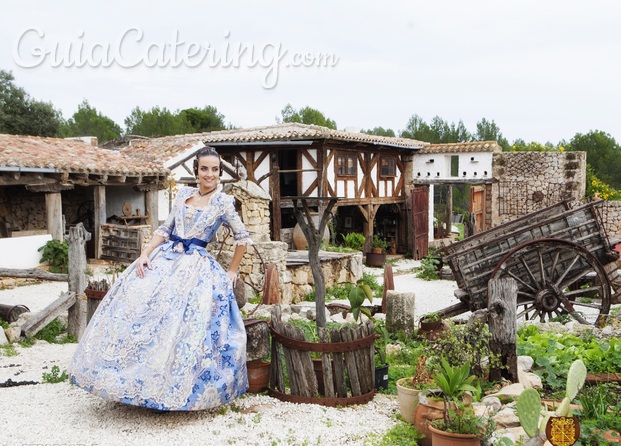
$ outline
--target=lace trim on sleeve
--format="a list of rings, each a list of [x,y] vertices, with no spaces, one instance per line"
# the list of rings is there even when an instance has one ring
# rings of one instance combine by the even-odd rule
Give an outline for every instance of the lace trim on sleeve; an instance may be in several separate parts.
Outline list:
[[[244,230],[244,231],[238,233],[234,235],[234,240],[233,244],[234,246],[245,245],[243,246],[249,245],[253,245],[254,243],[250,236],[249,232]]]

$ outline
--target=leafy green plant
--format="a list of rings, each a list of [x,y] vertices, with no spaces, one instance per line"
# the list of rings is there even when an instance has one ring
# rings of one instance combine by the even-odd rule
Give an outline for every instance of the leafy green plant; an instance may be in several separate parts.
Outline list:
[[[436,369],[440,367],[439,358],[443,358],[452,366],[460,366],[466,362],[470,363],[473,374],[479,377],[486,376],[491,368],[497,366],[500,360],[499,355],[493,353],[490,349],[491,334],[488,326],[481,321],[478,320],[468,324],[457,324],[449,322],[443,334],[432,342],[426,343],[423,347],[425,356],[430,358],[431,366]]]
[[[421,259],[421,266],[419,271],[416,275],[416,277],[426,280],[437,280],[440,278],[438,268],[440,264],[440,260],[438,256],[433,255],[429,255]]]
[[[374,343],[375,355],[375,363],[376,367],[381,367],[387,364],[386,346],[390,341],[390,335],[385,326],[385,322],[380,320],[375,320],[374,324],[374,328],[375,332],[378,336]]]
[[[355,232],[351,232],[343,236],[345,248],[346,247],[354,250],[361,251],[363,246],[365,242],[365,237],[363,234]]]
[[[582,406],[582,417],[588,419],[597,419],[603,416],[608,412],[610,407],[613,403],[613,397],[612,397],[614,389],[612,385],[607,383],[585,387],[579,398],[580,405]]]
[[[42,251],[42,256],[40,260],[42,262],[47,262],[50,266],[50,272],[55,273],[68,273],[68,245],[67,241],[60,242],[59,240],[50,240],[43,246],[38,249],[38,251]]]
[[[365,441],[364,445],[385,446],[407,446],[416,445],[418,440],[422,439],[422,435],[416,429],[413,424],[402,421],[388,431],[379,439],[375,437],[367,439],[371,442]]]
[[[38,332],[35,336],[36,339],[44,340],[50,343],[61,344],[78,342],[75,336],[66,333],[67,327],[65,324],[60,321],[60,319],[56,318],[46,326]]]
[[[534,372],[539,375],[547,388],[552,390],[562,388],[571,364],[575,359],[582,359],[587,369],[592,373],[617,373],[621,368],[621,339],[617,338],[598,339],[591,334],[587,334],[581,337],[571,334],[563,334],[550,331],[542,331],[537,325],[531,324],[518,329],[517,346],[518,355],[527,355],[534,358],[536,367]]]
[[[460,367],[454,367],[449,364],[445,358],[441,358],[441,369],[432,378],[442,392],[443,398],[449,402],[455,402],[467,391],[476,391],[472,384],[476,376],[470,374],[470,364],[468,361]]]
[[[361,284],[359,280],[357,286],[353,287],[349,293],[348,298],[350,303],[351,311],[353,315],[355,320],[358,321],[361,313],[365,314],[368,318],[371,318],[371,313],[368,309],[363,306],[365,299],[368,299],[371,304],[373,303],[373,293],[371,289],[367,284],[362,283]]]
[[[382,254],[386,250],[387,246],[387,241],[383,238],[377,235],[374,235],[372,241],[372,248],[377,249],[381,249]]]
[[[52,384],[55,383],[59,383],[67,380],[68,376],[66,370],[63,370],[61,374],[60,369],[57,365],[53,365],[50,373],[46,372],[42,374],[43,383],[48,383]]]

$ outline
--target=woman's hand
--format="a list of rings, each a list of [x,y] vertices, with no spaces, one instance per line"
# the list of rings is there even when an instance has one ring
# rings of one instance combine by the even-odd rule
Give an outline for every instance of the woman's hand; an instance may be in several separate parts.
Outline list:
[[[136,270],[137,277],[144,278],[145,272],[145,266],[146,264],[146,268],[151,269],[151,263],[149,258],[147,254],[146,253],[142,253],[139,258],[137,263]]]
[[[233,286],[234,287],[236,283],[237,277],[237,273],[232,271],[227,271],[227,274],[229,278],[230,279]]]

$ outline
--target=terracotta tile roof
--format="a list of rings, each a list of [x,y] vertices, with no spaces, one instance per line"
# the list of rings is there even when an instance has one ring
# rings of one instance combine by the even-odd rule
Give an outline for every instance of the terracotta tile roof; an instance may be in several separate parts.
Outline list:
[[[420,154],[441,153],[457,153],[480,152],[501,152],[502,148],[498,145],[497,141],[478,141],[476,142],[450,143],[442,144],[430,144],[416,153]]]
[[[47,169],[55,169],[60,172],[104,174],[132,176],[147,175],[166,175],[166,170],[159,163],[144,162],[131,158],[116,151],[107,150],[92,146],[80,141],[55,138],[0,134],[0,167],[42,168]]]
[[[352,142],[359,142],[408,149],[419,149],[429,144],[427,143],[405,138],[387,137],[335,130],[320,126],[295,123],[285,123],[270,126],[266,126],[243,129],[227,130],[185,135],[179,135],[156,138],[145,141],[132,141],[129,146],[124,148],[122,152],[138,159],[165,162],[189,149],[196,144],[201,142],[210,143],[236,143],[309,140],[318,139],[328,139]]]

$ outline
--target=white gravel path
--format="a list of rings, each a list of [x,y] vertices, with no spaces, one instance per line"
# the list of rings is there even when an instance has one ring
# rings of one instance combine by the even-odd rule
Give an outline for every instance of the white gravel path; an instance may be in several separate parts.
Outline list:
[[[321,406],[285,403],[263,395],[245,396],[222,408],[210,411],[161,414],[100,399],[66,383],[40,384],[0,389],[0,446],[37,444],[94,445],[221,445],[232,444],[263,445],[313,445],[317,444],[354,445],[374,444],[374,440],[396,424],[394,416],[398,411],[396,396],[378,395],[369,404],[345,408],[326,408]],[[65,370],[75,349],[76,344],[54,345],[40,341],[28,349],[16,346],[17,356],[0,356],[0,381],[42,381],[42,373],[50,371],[54,364]],[[426,281],[398,272],[418,266],[418,262],[403,260],[394,266],[396,290],[412,291],[416,293],[416,317],[458,302],[452,295],[457,285],[452,281]],[[47,283],[0,291],[0,303],[26,305],[33,311],[39,311],[66,289],[66,283]],[[381,277],[382,269],[364,269]]]

